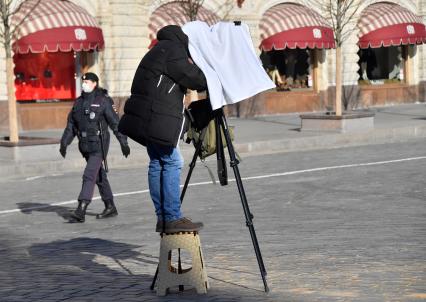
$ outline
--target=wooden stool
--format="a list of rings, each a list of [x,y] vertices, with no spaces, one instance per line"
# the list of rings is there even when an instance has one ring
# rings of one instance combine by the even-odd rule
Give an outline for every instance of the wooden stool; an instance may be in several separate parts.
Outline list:
[[[209,286],[202,253],[198,232],[182,232],[170,234],[161,233],[159,268],[157,283],[157,296],[165,296],[167,293],[167,289],[173,286],[188,285],[194,286],[198,294],[206,294]],[[192,258],[192,267],[183,270],[180,274],[177,268],[173,267],[171,262],[172,250],[176,250],[178,249],[183,249],[189,252]]]

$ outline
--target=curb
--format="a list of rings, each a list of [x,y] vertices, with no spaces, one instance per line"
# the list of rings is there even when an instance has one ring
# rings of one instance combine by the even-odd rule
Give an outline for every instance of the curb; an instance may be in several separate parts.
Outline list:
[[[375,129],[367,132],[351,133],[344,133],[324,134],[322,131],[318,136],[250,142],[246,143],[235,143],[234,147],[241,156],[249,156],[285,152],[306,151],[311,150],[340,148],[387,143],[403,142],[411,139],[422,138],[426,138],[426,126],[412,126],[389,129]],[[66,160],[59,160],[27,162],[15,162],[3,164],[0,173],[0,180],[5,180],[13,178],[61,174],[67,172],[81,172],[85,165],[84,159],[80,158],[73,158]],[[140,150],[144,152],[134,152],[129,159],[124,159],[119,152],[111,152],[108,158],[108,164],[111,169],[118,168],[142,167],[147,166],[149,159],[144,150]],[[194,152],[194,147],[185,144],[181,149],[182,155],[184,159],[188,164],[191,160]],[[113,153],[121,155],[112,155]]]
[[[343,133],[322,135],[310,137],[287,139],[283,139],[264,141],[251,142],[247,144],[236,144],[235,149],[243,154],[256,155],[279,152],[289,152],[341,148],[357,146],[389,143],[402,142],[412,139],[421,138],[426,138],[426,126],[414,126],[389,129],[377,129],[361,133]]]

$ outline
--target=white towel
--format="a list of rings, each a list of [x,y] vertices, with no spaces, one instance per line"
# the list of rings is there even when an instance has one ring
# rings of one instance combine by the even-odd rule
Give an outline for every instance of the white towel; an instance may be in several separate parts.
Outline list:
[[[254,50],[248,27],[246,24],[236,25],[231,22],[220,22],[210,27],[205,22],[199,21],[194,21],[185,24],[182,28],[189,39],[189,51],[194,62],[203,72],[207,80],[209,94],[210,100],[213,110],[223,107],[224,105],[236,103],[246,99],[266,90],[275,88],[275,84],[270,79],[263,68],[260,61]]]

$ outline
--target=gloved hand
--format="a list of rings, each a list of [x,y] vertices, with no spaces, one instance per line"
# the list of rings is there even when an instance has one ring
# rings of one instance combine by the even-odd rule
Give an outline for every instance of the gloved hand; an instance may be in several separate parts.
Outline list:
[[[66,156],[66,146],[61,145],[59,151],[62,157],[65,158]]]
[[[129,148],[128,144],[121,144],[121,146],[122,154],[127,158],[130,153],[130,146]]]

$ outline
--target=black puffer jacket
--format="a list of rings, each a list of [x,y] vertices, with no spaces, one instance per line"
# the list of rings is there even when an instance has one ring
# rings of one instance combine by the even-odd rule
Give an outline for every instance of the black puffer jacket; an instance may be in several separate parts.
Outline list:
[[[194,90],[205,90],[207,86],[206,80],[201,70],[189,61],[188,39],[179,26],[170,25],[161,29],[157,36],[158,42],[143,58],[138,67],[132,83],[131,96],[127,101],[124,110],[124,114],[120,121],[119,131],[143,145],[149,142],[176,147],[183,127],[183,99],[187,88]]]
[[[77,98],[71,111],[68,116],[66,128],[64,130],[61,140],[61,146],[66,147],[71,143],[76,135],[79,140],[79,149],[84,157],[95,154],[102,155],[101,141],[100,136],[100,127],[102,127],[104,152],[106,157],[108,152],[110,140],[110,134],[108,130],[108,126],[112,129],[114,133],[121,145],[127,145],[127,137],[118,132],[118,126],[119,118],[113,107],[113,101],[107,94],[106,90],[99,88],[88,94],[83,92],[81,96]]]

